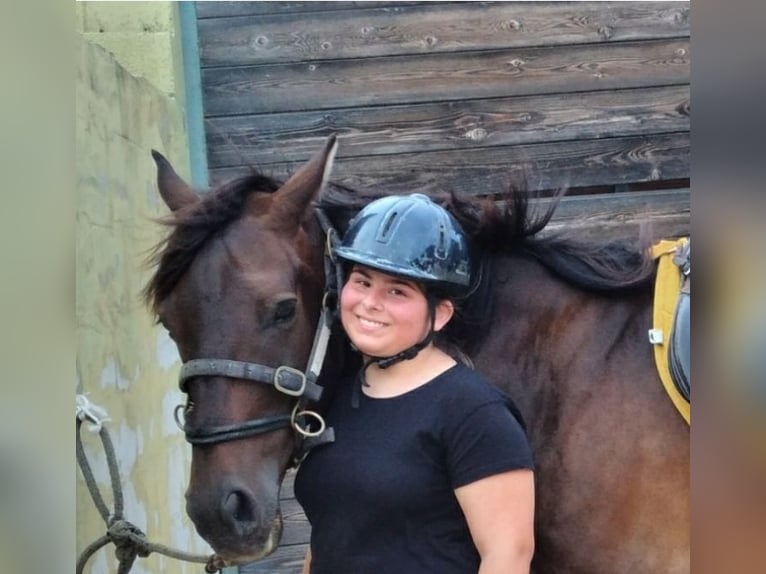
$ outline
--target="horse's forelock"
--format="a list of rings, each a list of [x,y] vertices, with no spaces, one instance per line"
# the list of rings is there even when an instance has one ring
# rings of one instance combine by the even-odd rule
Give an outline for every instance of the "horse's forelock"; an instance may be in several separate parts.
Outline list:
[[[281,182],[258,172],[254,172],[227,182],[204,194],[199,202],[180,209],[158,220],[162,224],[171,228],[167,235],[150,250],[146,263],[150,266],[156,266],[156,271],[144,289],[143,296],[156,315],[160,303],[168,296],[205,244],[214,236],[218,234],[243,215],[250,197],[255,193],[273,193],[279,189]]]

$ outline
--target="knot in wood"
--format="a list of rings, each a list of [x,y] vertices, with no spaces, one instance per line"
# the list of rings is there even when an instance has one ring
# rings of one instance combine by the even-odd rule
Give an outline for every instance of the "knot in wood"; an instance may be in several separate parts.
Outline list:
[[[599,28],[598,32],[600,36],[606,40],[608,40],[612,38],[613,34],[613,29],[609,26],[603,26]]]
[[[525,63],[524,59],[516,58],[508,62],[512,67],[518,68],[522,67]]]
[[[466,132],[466,137],[474,141],[480,141],[484,140],[487,136],[487,132],[484,128],[475,128]]]
[[[267,44],[268,42],[268,38],[264,36],[259,36],[255,38],[255,44],[259,46],[263,46]]]
[[[320,45],[323,50],[327,50],[331,48],[332,46],[331,42],[327,41],[323,41]]]
[[[689,10],[687,8],[676,11],[673,15],[674,22],[678,25],[684,25],[688,22],[689,16]]]

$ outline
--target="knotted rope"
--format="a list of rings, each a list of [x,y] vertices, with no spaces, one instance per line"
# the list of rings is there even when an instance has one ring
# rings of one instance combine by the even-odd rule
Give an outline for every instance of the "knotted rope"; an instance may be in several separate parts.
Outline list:
[[[107,528],[106,534],[97,539],[83,550],[77,560],[76,574],[82,574],[85,565],[92,555],[101,548],[111,542],[115,544],[115,554],[118,560],[118,574],[128,574],[137,557],[148,557],[153,551],[175,559],[204,564],[206,573],[214,573],[220,571],[226,565],[220,557],[214,554],[209,556],[192,554],[173,549],[167,546],[150,542],[142,531],[123,517],[124,501],[113,444],[106,428],[103,423],[109,420],[103,409],[89,402],[85,395],[77,395],[76,422],[76,452],[78,464],[91,496]],[[98,487],[89,462],[85,454],[81,437],[82,422],[87,419],[91,422],[90,431],[99,433],[105,452],[110,476],[114,503],[114,512],[110,513]]]

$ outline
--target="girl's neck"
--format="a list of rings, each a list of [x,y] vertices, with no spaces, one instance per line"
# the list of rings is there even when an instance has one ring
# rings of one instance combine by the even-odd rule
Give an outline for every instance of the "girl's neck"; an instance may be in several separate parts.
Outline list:
[[[388,398],[400,395],[416,388],[430,381],[456,364],[454,359],[432,344],[422,350],[412,359],[398,362],[386,369],[382,369],[375,363],[366,368],[365,374],[366,386],[362,389],[366,395],[376,398]]]

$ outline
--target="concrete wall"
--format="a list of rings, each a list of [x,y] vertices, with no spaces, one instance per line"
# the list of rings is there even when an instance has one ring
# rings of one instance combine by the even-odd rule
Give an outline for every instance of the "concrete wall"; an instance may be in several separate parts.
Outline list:
[[[149,151],[154,148],[164,153],[187,179],[189,171],[180,70],[175,4],[166,2],[110,3],[77,3],[78,49],[76,96],[76,171],[77,175],[76,246],[77,393],[87,393],[90,400],[104,407],[112,419],[108,426],[115,447],[125,499],[125,518],[143,530],[151,541],[202,554],[211,551],[196,534],[184,508],[184,492],[188,479],[190,450],[172,419],[173,408],[185,399],[175,385],[179,364],[176,348],[163,329],[155,325],[139,294],[151,274],[143,264],[148,249],[159,240],[163,229],[151,219],[167,212],[156,191],[154,165]],[[105,533],[105,526],[78,472],[77,493],[77,552]],[[83,430],[86,450],[108,505],[113,508],[106,460],[98,436]],[[201,566],[153,555],[138,559],[131,573],[201,573]],[[91,558],[85,572],[104,574],[118,571],[111,544]]]
[[[183,105],[183,77],[179,46],[180,32],[178,26],[177,3],[173,2],[77,2],[76,7],[76,26],[82,37],[88,42],[100,45],[112,53],[118,62],[133,76],[145,78],[159,90]]]

